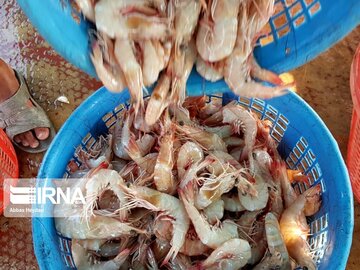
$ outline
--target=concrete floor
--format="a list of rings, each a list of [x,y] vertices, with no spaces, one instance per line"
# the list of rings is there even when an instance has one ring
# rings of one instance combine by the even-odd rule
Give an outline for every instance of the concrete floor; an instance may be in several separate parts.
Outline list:
[[[30,24],[14,0],[0,0],[0,56],[25,75],[36,99],[47,111],[58,130],[70,114],[84,99],[101,85],[96,81],[72,66],[55,53]],[[354,32],[337,45],[311,62],[291,72],[295,77],[298,87],[298,92],[317,112],[327,125],[338,142],[342,153],[345,158],[349,133],[352,107],[351,98],[349,88],[349,75],[350,65],[356,48],[360,41],[360,26]],[[8,219],[0,216],[0,269],[37,269],[37,265],[32,248],[31,223],[30,219]],[[360,241],[358,236],[360,227],[360,205],[355,202],[355,223],[353,243],[347,269],[354,270],[359,268],[360,262]],[[36,177],[43,155],[28,155],[18,150],[21,177]],[[62,104],[56,101],[57,97],[64,95],[69,99],[70,104]]]

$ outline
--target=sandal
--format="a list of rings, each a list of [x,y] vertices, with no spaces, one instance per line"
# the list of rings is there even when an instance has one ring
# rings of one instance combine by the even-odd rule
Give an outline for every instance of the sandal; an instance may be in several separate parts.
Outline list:
[[[14,145],[26,152],[33,153],[39,153],[47,150],[56,133],[53,125],[47,116],[45,112],[31,96],[25,80],[18,72],[14,70],[20,85],[18,91],[10,98],[0,104],[0,128],[4,129],[8,136],[10,138]],[[13,138],[17,135],[40,127],[44,127],[49,128],[49,137],[44,140],[38,140],[40,145],[36,148],[27,147],[15,142]]]

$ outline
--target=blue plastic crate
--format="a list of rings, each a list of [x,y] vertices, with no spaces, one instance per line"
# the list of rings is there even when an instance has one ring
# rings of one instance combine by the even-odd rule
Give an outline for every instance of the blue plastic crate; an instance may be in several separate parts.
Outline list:
[[[318,115],[299,97],[295,93],[290,93],[280,98],[267,100],[240,98],[227,91],[222,97],[214,95],[208,97],[208,101],[221,98],[223,104],[235,99],[243,106],[252,110],[262,118],[271,121],[273,125],[271,135],[278,143],[278,150],[290,168],[295,168],[301,170],[309,176],[312,185],[320,183],[322,188],[322,207],[316,215],[308,220],[311,230],[309,242],[311,249],[320,269],[333,270],[345,269],[351,246],[353,227],[353,200],[351,188],[347,171],[336,142]],[[117,119],[119,112],[128,108],[129,95],[127,91],[120,94],[113,94],[102,88],[91,96],[77,108],[65,123],[57,135],[45,156],[39,174],[39,178],[59,178],[68,175],[67,164],[72,159],[76,159],[75,150],[80,144],[85,150],[90,148],[101,134],[106,134]],[[63,238],[56,232],[53,218],[33,218],[33,234],[35,253],[41,269],[72,269],[74,265],[72,257],[69,251],[71,239]],[[215,93],[220,89],[228,89],[223,81],[217,84],[205,83],[203,91]],[[199,84],[188,84],[191,92],[195,92]],[[304,186],[300,185],[295,187],[303,192]],[[52,205],[44,205],[46,209],[51,210]]]
[[[341,39],[360,23],[360,1],[354,0],[335,1],[331,0],[276,0],[276,11],[266,28],[268,33],[258,39],[255,55],[262,66],[279,73],[293,69],[309,61]],[[96,76],[89,56],[90,48],[88,30],[90,25],[83,20],[78,24],[72,17],[72,8],[67,0],[17,0],[23,10],[40,33],[60,55],[73,64],[92,76]],[[194,71],[192,76],[196,76]]]

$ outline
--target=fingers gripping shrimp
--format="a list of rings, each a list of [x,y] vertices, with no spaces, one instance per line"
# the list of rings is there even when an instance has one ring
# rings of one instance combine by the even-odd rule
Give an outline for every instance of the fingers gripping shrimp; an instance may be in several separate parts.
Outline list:
[[[236,270],[246,265],[251,256],[251,249],[249,244],[246,240],[235,238],[237,239],[231,239],[225,242],[211,253],[209,257],[204,261],[200,265],[206,269],[215,269],[213,270],[219,269]]]
[[[93,63],[97,74],[99,78],[107,89],[114,92],[120,92],[127,87],[126,81],[123,73],[120,68],[112,68],[108,63],[104,62],[103,54],[99,44],[96,41],[92,46],[92,53],[90,57]]]
[[[194,202],[192,186],[193,185],[189,184],[183,190],[179,190],[179,195],[181,200],[184,204],[187,213],[191,220],[193,224],[197,234],[202,243],[210,247],[215,249],[228,240],[234,238],[238,238],[237,225],[232,222],[233,221],[227,220],[223,221],[220,227],[216,226],[211,226],[195,207]]]
[[[130,40],[126,40],[116,39],[115,44],[115,56],[125,76],[129,91],[131,95],[133,104],[135,111],[136,115],[140,109],[142,110],[144,106],[143,101],[143,91],[144,87],[143,78],[141,67],[137,61],[133,49],[133,45]]]
[[[315,197],[320,198],[319,194],[321,190],[320,184],[307,190],[298,197],[283,213],[280,220],[280,226],[281,232],[284,238],[285,243],[290,256],[295,259],[298,264],[303,267],[307,267],[307,269],[316,269],[316,265],[313,260],[310,252],[310,248],[306,240],[309,232],[309,227],[306,221],[302,221],[300,218],[308,201]]]
[[[196,43],[198,51],[202,58],[206,61],[213,62],[221,60],[230,55],[234,47],[236,41],[238,24],[237,17],[239,8],[240,0],[232,0],[228,1],[222,0],[212,0],[210,6],[200,24],[196,39]]]
[[[164,211],[168,216],[172,217],[171,221],[173,226],[172,237],[170,244],[171,244],[171,248],[164,260],[163,264],[166,264],[171,258],[175,258],[180,249],[184,243],[186,234],[188,230],[190,222],[183,205],[180,200],[172,196],[146,187],[142,187],[132,186],[131,188],[127,189],[130,194],[134,196],[134,198],[132,198],[133,202],[138,204],[138,206],[153,209],[154,206],[160,211]]]
[[[75,240],[73,238],[72,243],[71,250],[73,257],[75,265],[79,270],[96,270],[100,269],[109,270],[118,270],[123,264],[127,259],[130,253],[130,249],[125,249],[117,255],[114,259],[107,261],[103,262],[99,262],[96,264],[92,264],[89,259],[89,252],[84,248]]]
[[[199,145],[193,142],[187,142],[181,146],[178,155],[177,163],[178,177],[179,179],[183,179],[187,169],[193,164],[199,162],[200,162],[204,159],[204,155],[203,151]]]

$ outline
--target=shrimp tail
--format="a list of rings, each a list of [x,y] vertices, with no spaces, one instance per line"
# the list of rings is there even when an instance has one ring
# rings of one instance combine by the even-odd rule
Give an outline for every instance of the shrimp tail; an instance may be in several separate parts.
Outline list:
[[[271,71],[261,68],[254,57],[253,55],[250,60],[251,63],[250,64],[251,66],[250,73],[252,77],[260,80],[268,82],[275,85],[284,85],[284,83],[282,79],[275,73]]]

